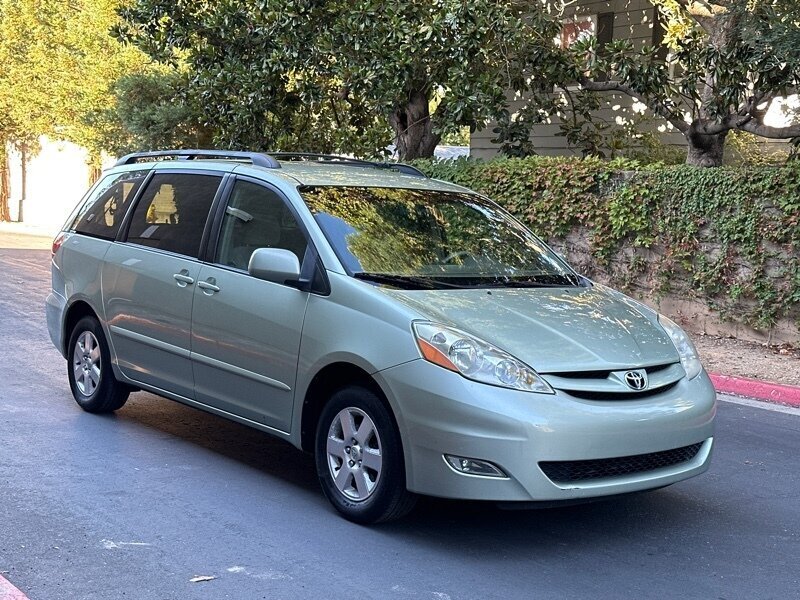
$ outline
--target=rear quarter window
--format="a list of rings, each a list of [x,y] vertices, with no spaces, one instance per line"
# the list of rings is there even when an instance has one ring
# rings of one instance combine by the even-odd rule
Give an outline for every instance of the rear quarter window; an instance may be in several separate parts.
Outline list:
[[[129,206],[145,178],[149,170],[139,170],[113,174],[104,177],[82,205],[71,225],[70,229],[76,232],[104,239],[113,240],[116,236]]]

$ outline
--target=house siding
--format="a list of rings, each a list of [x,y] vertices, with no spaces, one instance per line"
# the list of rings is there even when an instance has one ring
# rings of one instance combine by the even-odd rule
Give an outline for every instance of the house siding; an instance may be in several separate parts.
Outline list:
[[[595,15],[612,12],[614,16],[613,40],[630,39],[636,48],[640,48],[653,43],[657,16],[657,11],[649,0],[604,0],[602,1],[585,1],[569,6],[565,12],[565,19],[575,15]],[[581,155],[580,150],[569,147],[565,138],[559,135],[558,119],[553,119],[552,123],[536,126],[531,138],[538,153],[542,155]],[[600,120],[615,123],[618,117],[630,117],[635,100],[624,94],[608,93],[603,95],[602,108],[594,114]],[[493,131],[497,124],[491,122],[483,129],[472,133],[470,144],[471,155],[478,158],[491,158],[499,152],[499,146],[491,141],[497,136]],[[683,136],[664,121],[655,117],[648,110],[647,114],[654,118],[646,126],[660,132],[662,141],[667,144],[681,146],[686,145]],[[510,109],[512,113],[523,106],[523,101],[511,102]]]

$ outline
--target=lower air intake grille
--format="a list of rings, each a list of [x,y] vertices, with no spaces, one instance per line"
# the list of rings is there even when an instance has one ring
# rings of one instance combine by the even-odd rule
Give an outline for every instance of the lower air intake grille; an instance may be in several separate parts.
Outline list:
[[[692,460],[698,454],[703,442],[684,447],[665,451],[639,455],[602,459],[575,461],[564,461],[540,462],[539,466],[548,478],[556,482],[572,482],[625,475],[650,471],[661,468],[671,466]]]

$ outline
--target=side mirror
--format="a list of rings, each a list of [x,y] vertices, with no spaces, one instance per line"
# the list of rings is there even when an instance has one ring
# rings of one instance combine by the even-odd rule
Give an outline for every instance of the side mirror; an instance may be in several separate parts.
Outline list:
[[[258,248],[252,254],[249,261],[248,271],[251,276],[264,280],[284,285],[296,283],[300,280],[300,265],[297,256],[290,250],[274,248]]]

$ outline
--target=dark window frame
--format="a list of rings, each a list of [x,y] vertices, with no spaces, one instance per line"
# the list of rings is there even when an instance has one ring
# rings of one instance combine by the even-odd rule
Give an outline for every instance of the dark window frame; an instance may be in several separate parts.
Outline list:
[[[167,169],[153,169],[138,191],[137,196],[128,210],[116,241],[132,245],[137,247],[170,254],[184,258],[203,261],[211,232],[219,204],[227,187],[227,182],[231,177],[230,173],[213,170],[187,170],[175,168]],[[214,195],[209,210],[201,236],[199,248],[196,256],[177,253],[166,249],[140,244],[129,240],[130,229],[134,215],[146,193],[152,184],[154,178],[158,175],[200,175],[217,177],[220,181]]]
[[[235,271],[242,272],[242,270],[216,262],[216,258],[221,240],[222,226],[227,208],[231,200],[236,183],[240,181],[250,183],[266,189],[273,193],[288,208],[304,237],[306,241],[306,252],[304,258],[300,261],[302,270],[304,264],[309,258],[308,248],[313,246],[313,254],[317,255],[316,249],[313,245],[313,240],[307,226],[300,217],[299,212],[283,191],[278,187],[253,177],[242,175],[232,175],[231,180],[225,195],[216,211],[211,234],[204,261],[223,268],[228,268]]]

